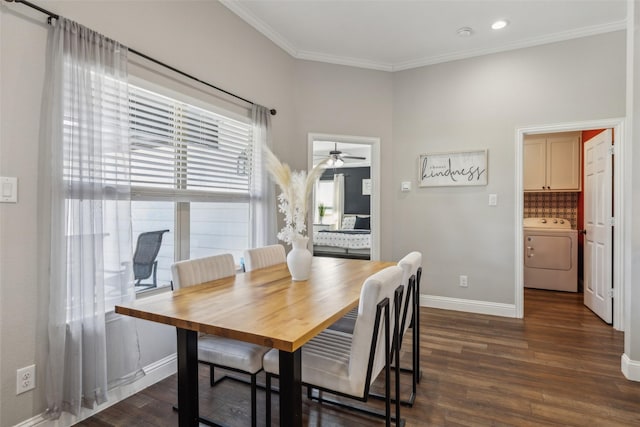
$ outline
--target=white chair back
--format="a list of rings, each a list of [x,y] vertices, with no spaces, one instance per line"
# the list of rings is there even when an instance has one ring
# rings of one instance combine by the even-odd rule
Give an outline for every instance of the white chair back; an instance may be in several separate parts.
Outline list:
[[[224,254],[176,262],[171,267],[174,289],[178,289],[235,275],[236,269],[234,260],[232,254]]]
[[[366,401],[369,393],[369,388],[391,359],[391,354],[386,353],[387,343],[391,352],[395,321],[394,301],[396,296],[396,289],[402,290],[402,270],[398,265],[388,267],[367,278],[362,286],[356,321],[352,334],[326,328],[302,347],[302,381],[312,387]],[[279,374],[279,350],[273,349],[265,354],[263,361],[264,370],[267,372],[266,385],[267,420],[270,424],[271,376]],[[391,422],[391,392],[385,398],[385,417],[388,426]],[[386,369],[385,390],[389,390],[391,382],[390,370]],[[385,333],[385,313],[388,308],[389,318],[389,337]],[[396,402],[396,416],[399,420],[399,406]],[[399,386],[399,371],[396,369],[396,381]],[[387,299],[387,305],[379,304]],[[396,398],[400,394],[396,389]]]
[[[417,273],[422,263],[422,253],[415,251],[408,254],[398,262],[398,265],[403,271],[402,283],[404,287],[403,298],[401,306],[401,323],[404,318],[404,328],[400,331],[401,337],[405,333],[409,326],[413,314],[415,301],[411,300],[412,296],[408,291],[409,279],[413,276],[415,276],[417,281]],[[415,296],[419,298],[419,294]],[[404,311],[406,306],[406,314]]]
[[[359,390],[365,390],[368,365],[375,325],[377,304],[385,298],[389,298],[390,334],[393,334],[394,322],[393,308],[394,294],[395,289],[402,284],[402,269],[397,266],[391,266],[371,276],[365,280],[361,292],[357,319],[354,327],[349,364],[349,375],[352,386]],[[371,373],[370,384],[375,380],[385,364],[385,347],[384,320],[380,324]]]
[[[281,244],[276,244],[263,247],[245,250],[244,252],[245,268],[246,272],[286,262],[286,256],[285,249]]]

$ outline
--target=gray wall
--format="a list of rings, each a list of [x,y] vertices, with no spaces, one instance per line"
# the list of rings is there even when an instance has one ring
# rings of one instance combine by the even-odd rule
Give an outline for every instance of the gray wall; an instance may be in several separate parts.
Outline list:
[[[295,132],[295,150],[291,150],[290,155],[297,155],[297,168],[307,168],[307,157],[300,158],[300,154],[306,155],[307,136],[309,132],[330,134],[380,138],[380,183],[376,183],[381,192],[380,203],[380,242],[391,242],[393,232],[391,202],[392,175],[390,159],[394,148],[392,137],[392,83],[393,75],[389,73],[307,61],[297,61],[295,68],[295,101],[296,109]],[[382,243],[380,250],[380,259],[393,259],[392,247]]]
[[[292,59],[217,2],[121,2],[46,2],[46,7],[224,88],[279,110],[273,121],[274,150],[296,169],[307,168],[307,133],[312,132],[379,137],[381,141],[381,259],[396,260],[412,249],[423,251],[425,264],[424,294],[514,304],[514,185],[515,128],[523,126],[624,116],[625,35],[617,33],[410,70],[394,74]],[[44,73],[43,63],[46,32],[45,18],[21,5],[0,3],[0,176],[18,176],[20,184],[19,204],[0,204],[0,426],[7,427],[41,413],[45,408],[42,376],[46,351],[46,291],[38,289],[35,276],[37,147],[39,114]],[[419,153],[470,149],[489,149],[489,186],[448,189],[417,189],[416,159]],[[144,365],[160,359],[173,351],[174,335],[170,328],[141,324],[141,343]],[[37,363],[39,388],[15,397],[15,369]],[[640,360],[640,343],[628,343],[628,356]],[[640,178],[635,174],[634,208],[640,206]],[[457,275],[469,275],[469,289],[457,288]],[[640,237],[637,226],[634,230],[634,259],[638,259]],[[400,181],[413,181],[412,192],[399,193]],[[498,207],[487,206],[488,193],[498,193]]]
[[[515,254],[515,132],[518,127],[625,116],[625,33],[619,32],[604,35],[497,54],[394,73],[393,108],[393,191],[391,197],[393,208],[393,256],[398,257],[411,250],[420,250],[424,255],[423,294],[490,302],[514,304]],[[417,156],[421,153],[471,150],[488,149],[488,185],[484,187],[461,187],[417,188]],[[400,193],[400,181],[413,181],[412,192]],[[488,193],[498,194],[498,206],[488,207]],[[458,287],[458,275],[468,275],[468,288]]]
[[[0,175],[5,176],[17,176],[19,189],[18,204],[0,204],[0,339],[2,343],[0,357],[0,425],[8,426],[37,414],[43,410],[42,376],[45,350],[44,340],[46,336],[40,313],[47,309],[46,300],[37,290],[36,259],[37,250],[36,229],[37,195],[35,190],[37,183],[37,148],[40,102],[44,72],[44,27],[6,13],[2,7],[0,38],[1,67],[0,72],[0,93],[2,100],[0,107]],[[33,363],[37,364],[37,390],[15,397],[16,369]],[[22,53],[24,46],[30,49]]]
[[[18,204],[0,204],[0,427],[10,426],[39,414],[45,409],[44,388],[44,370],[46,354],[47,289],[38,289],[35,266],[37,247],[36,233],[38,133],[43,82],[47,24],[45,16],[24,6],[2,2],[0,6],[0,113],[0,176],[18,176],[20,190]],[[276,149],[282,151],[291,145],[294,125],[292,93],[293,59],[217,2],[47,2],[45,7],[116,39],[133,48],[261,104],[278,109],[278,115],[273,118],[273,137]],[[143,365],[153,362],[175,352],[175,332],[170,328],[139,321]],[[37,390],[15,396],[16,369],[33,363],[37,365]],[[296,156],[299,165],[306,165],[306,148]],[[131,71],[139,71],[139,67],[132,67]]]

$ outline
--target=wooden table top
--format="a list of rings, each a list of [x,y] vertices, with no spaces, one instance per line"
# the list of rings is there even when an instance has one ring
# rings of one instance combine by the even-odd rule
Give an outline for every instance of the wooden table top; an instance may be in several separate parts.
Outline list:
[[[154,296],[139,299],[131,303],[116,306],[117,313],[187,329],[263,345],[290,352],[294,351],[337,320],[358,304],[361,287],[367,277],[395,263],[389,262],[313,257],[311,275],[308,281],[293,281],[285,263]]]

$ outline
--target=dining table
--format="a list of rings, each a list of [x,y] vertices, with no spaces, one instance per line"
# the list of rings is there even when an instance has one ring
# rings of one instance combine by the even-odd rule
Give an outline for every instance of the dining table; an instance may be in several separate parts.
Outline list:
[[[308,280],[293,281],[286,263],[279,264],[152,296],[139,298],[129,303],[116,305],[116,313],[173,326],[177,332],[177,359],[179,427],[199,426],[198,377],[197,343],[199,334],[211,334],[279,349],[279,364],[280,426],[302,426],[302,410],[301,349],[303,345],[358,305],[363,282],[371,275],[396,263],[390,262],[339,258],[313,257]]]

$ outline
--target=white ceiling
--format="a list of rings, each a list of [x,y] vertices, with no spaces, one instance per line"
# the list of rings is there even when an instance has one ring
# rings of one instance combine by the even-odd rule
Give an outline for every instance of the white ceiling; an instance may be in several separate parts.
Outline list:
[[[223,4],[295,58],[388,71],[395,71],[470,57],[625,29],[626,0],[412,0],[220,0]],[[489,27],[496,19],[507,19],[511,24],[502,30],[493,30]],[[458,37],[457,30],[462,27],[473,28],[471,37]]]

